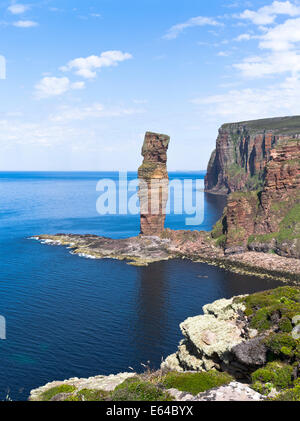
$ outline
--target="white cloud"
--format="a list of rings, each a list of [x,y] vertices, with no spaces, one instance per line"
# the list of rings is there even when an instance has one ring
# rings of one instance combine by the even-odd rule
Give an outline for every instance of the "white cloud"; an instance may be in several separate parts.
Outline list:
[[[300,18],[286,20],[284,23],[277,25],[267,30],[261,36],[255,36],[259,41],[258,47],[262,50],[270,50],[269,54],[262,54],[261,56],[247,57],[241,62],[233,65],[234,67],[242,72],[243,76],[250,77],[262,77],[270,75],[282,74],[288,72],[294,74],[300,71],[300,56],[299,52],[300,40]]]
[[[86,58],[78,58],[71,61],[65,66],[60,69],[63,71],[68,71],[75,70],[75,73],[80,76],[88,79],[95,78],[97,74],[97,70],[103,67],[117,66],[119,63],[132,58],[132,55],[128,53],[124,53],[120,51],[113,50],[104,52],[99,56],[93,55]]]
[[[253,37],[249,34],[245,33],[243,34],[242,34],[235,38],[235,41],[239,41],[237,42],[243,41],[247,41],[251,39]]]
[[[231,90],[224,94],[210,96],[202,98],[195,98],[192,102],[201,108],[201,112],[214,119],[219,119],[228,121],[243,121],[251,119],[288,115],[299,114],[300,78],[296,76],[285,79],[283,83],[267,86],[263,89],[251,88],[236,90]]]
[[[63,106],[59,108],[58,113],[50,115],[49,119],[54,122],[59,122],[76,121],[95,118],[116,117],[128,116],[138,114],[145,112],[145,110],[141,109],[128,108],[116,107],[110,109],[106,109],[101,103],[95,103],[89,106],[77,107]]]
[[[38,23],[34,21],[28,20],[20,20],[13,23],[13,26],[21,28],[29,28],[38,26]]]
[[[40,99],[62,95],[64,93],[70,90],[74,90],[83,89],[85,86],[84,82],[79,82],[71,83],[68,77],[64,77],[60,78],[54,77],[44,77],[41,81],[36,84],[35,89],[35,96]]]
[[[252,78],[259,78],[272,75],[279,75],[285,73],[289,73],[294,74],[300,71],[300,55],[293,51],[288,52],[276,52],[267,56],[261,57],[250,57],[246,58],[243,62],[232,65],[237,69],[240,70],[244,76]]]
[[[227,57],[231,55],[231,52],[227,51],[221,51],[216,54],[220,57]]]
[[[18,14],[22,14],[26,12],[30,8],[29,5],[19,4],[12,4],[12,5],[8,7],[8,11],[12,13],[13,14],[17,15]]]
[[[39,145],[44,147],[48,147],[56,144],[63,143],[68,136],[74,138],[80,134],[78,128],[67,127],[59,125],[47,124],[47,122],[26,122],[19,120],[12,120],[4,119],[0,121],[0,143],[2,148],[6,148],[13,147],[17,145]]]
[[[181,32],[188,28],[199,26],[206,26],[204,25],[217,26],[222,24],[218,22],[215,19],[207,17],[199,16],[198,17],[194,17],[190,19],[185,22],[178,24],[175,25],[170,28],[164,36],[165,39],[169,40],[177,38]]]
[[[76,90],[80,90],[85,88],[85,82],[79,81],[77,82],[75,82],[70,85],[71,89]]]
[[[294,47],[297,42],[300,42],[300,18],[295,19],[290,19],[286,21],[282,24],[276,26],[267,31],[261,38],[259,45],[259,47],[263,49],[280,50],[288,50]]]
[[[300,15],[300,7],[297,6],[289,1],[282,2],[280,1],[274,1],[271,5],[262,7],[256,11],[253,11],[248,9],[238,16],[242,19],[246,19],[251,20],[254,24],[259,25],[268,25],[273,23],[278,15],[286,15],[291,17]]]

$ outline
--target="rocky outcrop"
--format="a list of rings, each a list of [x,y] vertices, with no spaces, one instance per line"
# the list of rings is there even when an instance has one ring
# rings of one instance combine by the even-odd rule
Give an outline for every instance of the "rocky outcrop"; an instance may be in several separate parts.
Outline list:
[[[277,145],[269,153],[269,160],[265,167],[264,184],[261,190],[253,192],[236,192],[228,196],[228,201],[217,237],[224,236],[224,248],[226,254],[240,253],[248,249],[261,252],[273,251],[281,256],[300,259],[300,139],[281,139]]]
[[[265,396],[264,396],[250,388],[248,385],[237,382],[232,382],[228,385],[225,385],[218,388],[211,389],[207,392],[201,393],[197,396],[197,401],[228,401],[236,401],[240,402],[249,401],[261,401],[265,400]]]
[[[222,194],[228,194],[236,191],[257,190],[262,186],[266,165],[270,158],[271,151],[281,140],[300,137],[300,116],[288,117],[250,121],[228,124],[223,125],[220,129],[216,144],[216,148],[211,157],[208,167],[205,183],[206,192]]]
[[[159,235],[163,232],[166,213],[166,207],[168,199],[168,189],[169,181],[166,163],[167,163],[167,152],[170,140],[169,136],[148,132],[147,131],[142,150],[142,155],[144,159],[142,166],[138,169],[138,175],[140,182],[139,193],[141,212],[141,234],[149,236]]]
[[[299,283],[300,277],[300,259],[288,259],[275,254],[264,254],[252,251],[236,254],[224,255],[224,251],[219,247],[209,233],[193,231],[175,231],[167,229],[160,237],[139,236],[126,239],[111,239],[94,235],[59,234],[53,235],[42,235],[31,238],[49,246],[63,246],[70,250],[70,253],[82,257],[94,259],[102,259],[107,258],[125,261],[130,265],[145,266],[155,262],[177,258],[185,258],[195,261],[204,262],[224,268],[233,272],[259,276],[263,278],[267,277],[284,281],[288,280]]]
[[[232,382],[229,384],[214,388],[206,392],[199,393],[198,395],[194,396],[192,394],[180,391],[176,389],[169,389],[168,392],[177,402],[183,401],[240,401],[238,402],[247,401],[261,401],[266,400],[264,396],[257,392],[256,392],[247,385],[237,382]]]
[[[29,401],[138,401],[142,400],[210,401],[241,401],[264,400],[268,397],[285,400],[299,400],[300,356],[299,328],[300,324],[300,288],[292,287],[281,287],[274,290],[219,300],[203,307],[204,315],[187,319],[180,326],[185,339],[181,342],[176,353],[168,357],[162,364],[161,369],[156,371],[148,370],[140,374],[128,373],[106,376],[97,376],[86,379],[73,378],[65,381],[54,381],[30,392]]]
[[[292,378],[297,379],[300,374],[300,370],[293,368],[298,366],[299,354],[298,350],[299,344],[298,332],[300,324],[300,288],[282,287],[274,290],[258,293],[248,296],[233,297],[229,300],[222,299],[203,307],[203,315],[188,319],[180,325],[184,338],[180,343],[177,352],[166,358],[161,367],[164,370],[174,370],[179,372],[190,371],[208,371],[213,369],[230,373],[234,378],[239,379],[256,381],[260,379],[259,375],[253,376],[253,372],[260,373],[259,368],[268,366],[268,361],[277,361],[269,367],[271,371],[275,368],[286,370]],[[268,373],[269,378],[273,375]]]
[[[146,266],[150,263],[166,260],[175,257],[170,250],[170,240],[161,238],[154,236],[141,236],[123,239],[113,239],[92,235],[60,234],[55,235],[44,235],[33,237],[33,239],[37,240],[44,244],[55,246],[65,246],[70,249],[72,254],[91,259],[109,259],[124,260],[128,263],[137,266]]]
[[[43,395],[52,389],[57,388],[57,392],[59,392],[59,389],[63,390],[62,386],[70,386],[78,392],[82,390],[88,390],[109,392],[115,390],[116,387],[121,384],[128,379],[135,377],[135,373],[118,373],[120,374],[107,376],[99,375],[94,377],[86,378],[72,378],[67,380],[61,381],[54,381],[49,383],[30,392],[29,401],[38,401],[43,400]],[[68,397],[68,393],[63,393],[64,396],[60,396],[58,400],[66,400]],[[62,393],[57,393],[60,395]]]
[[[236,377],[244,377],[245,368],[234,358],[233,348],[244,341],[246,337],[244,329],[246,325],[246,321],[243,315],[245,309],[245,305],[238,303],[234,298],[229,300],[223,299],[203,307],[204,315],[190,318],[183,322],[180,327],[184,337],[179,346],[177,353],[171,355],[162,364],[162,369],[169,369],[179,371],[208,371],[212,369],[216,369],[220,370],[226,367],[232,372],[233,368]]]

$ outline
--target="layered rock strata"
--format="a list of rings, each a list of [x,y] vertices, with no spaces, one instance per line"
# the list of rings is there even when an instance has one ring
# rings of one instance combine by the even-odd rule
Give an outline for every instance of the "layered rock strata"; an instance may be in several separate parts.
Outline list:
[[[264,177],[265,167],[270,158],[271,150],[282,140],[292,138],[300,138],[300,116],[288,117],[250,121],[228,124],[223,125],[220,129],[216,144],[216,148],[211,157],[208,167],[205,182],[205,187],[207,192],[222,194],[228,194],[236,191],[255,190],[261,187]]]
[[[144,159],[143,163],[138,171],[138,175],[140,182],[139,193],[141,212],[141,235],[152,236],[159,235],[163,233],[166,213],[166,207],[168,199],[168,187],[169,181],[167,169],[167,152],[169,145],[170,137],[166,135],[147,132],[145,138],[142,150],[142,155]]]
[[[265,169],[264,184],[260,191],[250,192],[236,192],[228,196],[228,201],[217,237],[225,236],[224,241],[225,254],[239,253],[249,249],[254,251],[265,252],[273,251],[284,257],[300,258],[300,139],[280,140],[276,147],[270,151],[270,157]]]

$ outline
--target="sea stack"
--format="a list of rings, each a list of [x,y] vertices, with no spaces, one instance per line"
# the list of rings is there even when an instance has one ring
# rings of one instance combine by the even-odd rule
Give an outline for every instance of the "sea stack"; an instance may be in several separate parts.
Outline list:
[[[168,199],[168,191],[169,179],[167,169],[167,152],[170,140],[169,136],[162,134],[147,132],[145,138],[142,150],[142,155],[144,159],[143,163],[138,171],[138,175],[140,182],[139,193],[141,212],[141,235],[150,236],[160,236],[164,230],[164,226],[166,213],[166,207]]]

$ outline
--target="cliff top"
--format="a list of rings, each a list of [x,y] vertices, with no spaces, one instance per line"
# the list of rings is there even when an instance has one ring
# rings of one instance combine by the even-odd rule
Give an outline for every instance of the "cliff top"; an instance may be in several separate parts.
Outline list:
[[[300,133],[300,116],[285,116],[287,117],[269,118],[256,120],[246,121],[231,123],[227,123],[222,126],[223,130],[230,127],[235,128],[239,126],[246,126],[248,130],[253,131],[267,131],[280,132],[280,134],[287,134],[285,135]]]

